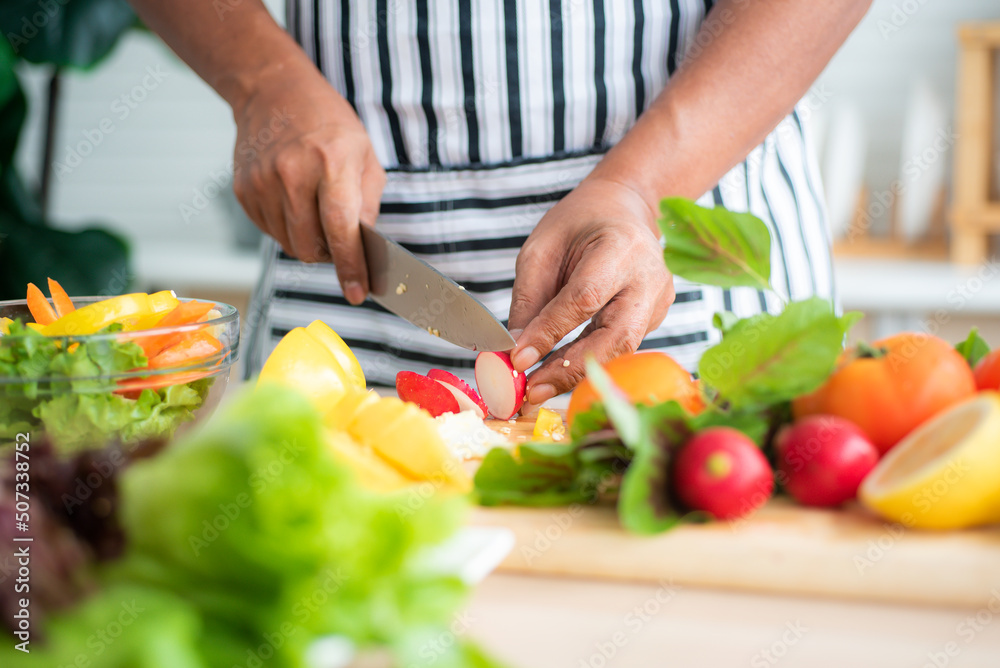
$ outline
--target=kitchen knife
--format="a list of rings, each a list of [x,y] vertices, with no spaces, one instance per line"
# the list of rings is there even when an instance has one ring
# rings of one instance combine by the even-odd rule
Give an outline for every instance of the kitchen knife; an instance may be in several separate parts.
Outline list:
[[[485,306],[452,280],[421,260],[371,226],[362,224],[360,228],[369,273],[370,297],[382,307],[430,333],[463,348],[476,351],[507,351],[514,347],[514,340],[506,328]]]

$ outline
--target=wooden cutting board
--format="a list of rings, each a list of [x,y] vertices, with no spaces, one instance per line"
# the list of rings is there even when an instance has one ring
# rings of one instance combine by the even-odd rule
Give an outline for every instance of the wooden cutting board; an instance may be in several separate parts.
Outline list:
[[[508,572],[612,579],[869,600],[969,607],[1000,606],[1000,528],[945,532],[914,531],[874,518],[858,506],[836,511],[800,507],[784,499],[774,499],[747,521],[684,525],[658,536],[639,537],[621,530],[612,507],[524,508],[476,508],[469,522],[476,526],[505,526],[515,533],[516,545],[498,570]],[[530,436],[533,419],[521,419],[515,424],[487,421],[496,430],[508,428],[515,442]]]

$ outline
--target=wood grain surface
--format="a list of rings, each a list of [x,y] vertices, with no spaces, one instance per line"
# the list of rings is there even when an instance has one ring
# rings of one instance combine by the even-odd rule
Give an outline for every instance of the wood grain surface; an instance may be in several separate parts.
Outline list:
[[[503,572],[570,576],[655,583],[672,581],[680,584],[788,594],[816,595],[860,600],[970,607],[991,606],[1000,611],[1000,528],[939,532],[911,530],[873,517],[857,506],[834,510],[804,508],[781,498],[772,500],[748,520],[687,525],[654,537],[637,537],[621,529],[612,507],[524,508],[476,508],[469,523],[481,526],[506,526],[515,533],[517,545],[499,569]],[[506,430],[514,442],[530,436],[533,419],[521,418],[514,424],[488,420],[493,429]]]

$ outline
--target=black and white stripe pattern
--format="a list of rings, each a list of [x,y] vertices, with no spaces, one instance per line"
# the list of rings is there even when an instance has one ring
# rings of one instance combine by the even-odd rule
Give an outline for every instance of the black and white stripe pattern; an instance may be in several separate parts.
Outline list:
[[[394,239],[460,283],[504,320],[509,312],[514,264],[519,248],[543,214],[590,172],[605,150],[619,140],[663,87],[693,42],[712,0],[456,0],[449,2],[382,0],[354,3],[347,0],[293,0],[288,3],[288,27],[332,83],[355,107],[389,176],[377,225]],[[650,333],[641,347],[667,350],[689,369],[694,369],[702,351],[720,338],[710,324],[713,312],[731,310],[742,316],[780,308],[782,299],[833,294],[829,247],[817,171],[797,114],[791,116],[699,202],[754,212],[772,227],[773,285],[782,298],[745,288],[722,290],[675,279],[677,299],[663,325]],[[474,354],[439,340],[370,303],[351,308],[342,297],[332,265],[305,265],[283,255],[269,242],[264,273],[256,298],[259,319],[248,366],[253,372],[287,330],[319,318],[329,323],[355,350],[370,382],[391,385],[398,369],[447,368],[470,380]]]

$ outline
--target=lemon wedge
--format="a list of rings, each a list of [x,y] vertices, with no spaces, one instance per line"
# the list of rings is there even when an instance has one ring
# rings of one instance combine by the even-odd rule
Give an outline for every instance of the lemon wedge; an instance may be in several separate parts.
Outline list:
[[[932,529],[953,529],[1000,522],[1000,392],[983,392],[931,419],[909,435],[886,455],[864,481],[858,491],[861,503],[881,516],[909,527]]]

